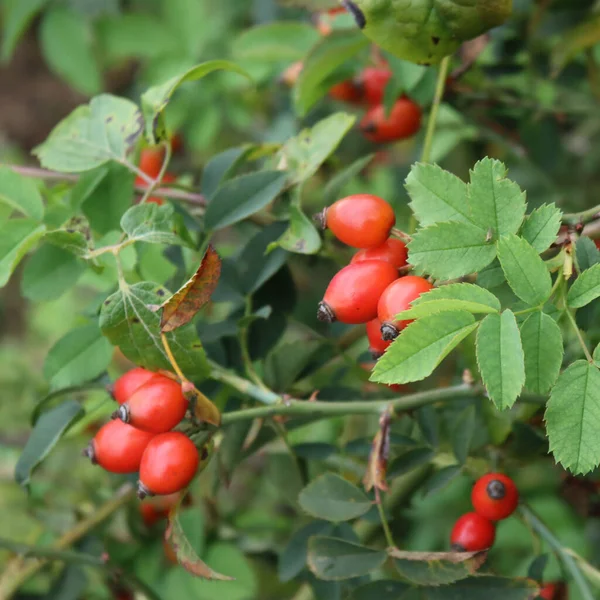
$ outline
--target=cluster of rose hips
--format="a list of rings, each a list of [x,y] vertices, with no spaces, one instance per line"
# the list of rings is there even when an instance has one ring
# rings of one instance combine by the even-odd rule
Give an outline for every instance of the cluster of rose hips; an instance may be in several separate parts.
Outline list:
[[[431,283],[422,277],[401,274],[401,269],[407,265],[407,248],[401,240],[390,237],[395,221],[394,211],[386,201],[376,195],[358,194],[337,201],[315,217],[322,227],[330,230],[337,239],[350,246],[360,249],[353,257],[350,263],[339,271],[330,282],[319,306],[317,315],[319,320],[329,322],[338,321],[349,324],[366,324],[370,348],[375,359],[379,357],[410,321],[398,321],[395,317],[401,312],[408,309],[413,301],[432,288]]]
[[[84,452],[94,464],[98,464],[107,471],[122,474],[139,473],[138,495],[141,499],[147,496],[173,494],[187,487],[196,473],[200,459],[197,448],[191,440],[181,432],[171,431],[184,417],[189,405],[178,382],[165,375],[137,367],[127,372],[114,383],[113,396],[120,406],[113,414],[113,419],[101,427]]]

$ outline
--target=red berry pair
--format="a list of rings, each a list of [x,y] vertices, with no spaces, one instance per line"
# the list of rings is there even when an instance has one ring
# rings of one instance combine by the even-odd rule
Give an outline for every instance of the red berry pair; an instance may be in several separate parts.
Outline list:
[[[519,500],[519,495],[515,483],[508,477],[498,473],[490,473],[479,479],[472,490],[471,499],[475,512],[465,514],[456,521],[451,534],[451,542],[453,550],[473,552],[491,548],[495,539],[495,522],[509,517],[516,510]]]

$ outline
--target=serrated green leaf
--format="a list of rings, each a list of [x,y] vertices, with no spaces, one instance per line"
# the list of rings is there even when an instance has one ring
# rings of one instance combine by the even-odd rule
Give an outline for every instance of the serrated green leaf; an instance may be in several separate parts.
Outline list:
[[[503,410],[512,406],[520,393],[525,382],[525,371],[523,350],[520,335],[515,316],[510,310],[505,310],[501,315],[495,314],[490,314],[482,321],[477,334],[476,346],[477,352],[477,359],[481,375],[489,395],[498,409]]]
[[[457,416],[455,424],[451,432],[451,441],[454,454],[461,465],[465,464],[469,456],[469,452],[474,435],[477,423],[477,413],[474,403],[467,407]]]
[[[257,212],[274,200],[284,189],[287,177],[286,172],[276,171],[261,171],[231,179],[222,185],[211,199],[207,207],[205,215],[205,227],[210,230],[217,230],[238,222]]]
[[[126,357],[136,364],[152,370],[172,368],[161,342],[160,328],[161,312],[156,310],[171,293],[162,286],[149,282],[141,282],[130,286],[122,284],[119,290],[104,301],[100,314],[100,325],[102,332],[112,344],[118,346]],[[193,325],[186,325],[166,334],[169,344],[180,367],[190,380],[198,381],[205,377],[208,370],[204,350]]]
[[[405,186],[411,199],[410,205],[421,226],[426,227],[440,222],[453,221],[473,224],[467,194],[467,184],[451,173],[434,164],[416,163],[412,168],[405,182]]]
[[[562,213],[554,204],[544,204],[534,210],[526,217],[521,230],[521,236],[539,253],[545,251],[556,240],[561,223]]]
[[[283,162],[290,175],[290,183],[295,184],[306,180],[313,176],[326,159],[334,152],[344,137],[352,127],[356,120],[355,116],[342,112],[338,112],[320,121],[311,128],[303,130],[296,136],[288,140],[281,149],[278,162]]]
[[[517,184],[506,178],[507,168],[499,161],[486,157],[477,163],[471,171],[471,176],[468,188],[468,194],[471,216],[473,223],[486,230],[491,230],[495,240],[504,235],[516,233],[522,224],[526,209],[525,195]]]
[[[186,241],[177,235],[174,223],[174,210],[171,204],[158,205],[154,203],[144,203],[132,207],[122,216],[120,224],[130,241],[161,244],[180,245],[186,245]]]
[[[320,40],[313,48],[304,61],[304,65],[293,91],[295,108],[299,115],[304,116],[317,101],[327,93],[328,85],[323,85],[326,79],[340,66],[345,62],[358,54],[369,45],[369,41],[359,32],[345,30],[343,31],[335,31]]]
[[[406,383],[421,380],[430,375],[433,371],[448,354],[454,348],[477,327],[474,317],[470,313],[463,311],[454,311],[432,315],[415,321],[406,328],[387,350],[383,356],[378,360],[371,376],[371,381],[382,383]]]
[[[308,547],[309,538],[316,535],[329,536],[333,531],[334,526],[330,523],[322,521],[313,521],[294,532],[287,545],[279,557],[278,568],[278,574],[281,582],[286,582],[291,580],[298,575],[306,568]]]
[[[37,242],[44,235],[45,227],[34,220],[30,219],[12,219],[0,224],[0,287],[3,287],[8,281],[13,271],[23,257]]]
[[[435,457],[435,452],[432,448],[426,447],[419,447],[417,448],[412,448],[398,457],[388,466],[387,475],[390,478],[402,475],[418,467],[429,463]]]
[[[487,289],[493,289],[503,284],[506,280],[503,270],[498,260],[494,259],[491,264],[486,267],[477,274],[477,284]]]
[[[573,363],[560,375],[547,404],[545,418],[550,447],[556,461],[575,474],[585,474],[600,464],[600,411],[600,372],[597,367],[583,360]]]
[[[42,197],[38,187],[32,180],[15,172],[8,167],[0,166],[0,203],[5,204],[11,208],[20,212],[25,216],[36,220],[41,221],[44,215],[44,205]]]
[[[33,470],[50,452],[64,433],[84,412],[79,403],[71,399],[65,402],[41,415],[36,424],[15,467],[15,479],[22,486],[28,485]]]
[[[350,182],[355,177],[360,174],[363,169],[375,158],[373,153],[358,159],[348,166],[337,173],[332,177],[328,181],[323,192],[323,205],[329,205],[336,201],[339,197],[346,184]]]
[[[600,296],[600,263],[592,266],[581,274],[569,290],[567,297],[568,306],[572,308],[580,308],[588,304]]]
[[[594,265],[600,262],[600,253],[593,240],[586,236],[582,236],[577,239],[575,250],[576,248],[576,261],[578,269],[580,273],[588,269]]]
[[[554,320],[548,315],[540,311],[532,314],[527,319],[521,326],[521,337],[524,354],[526,379],[525,388],[534,393],[546,394],[557,380],[562,363],[564,351],[561,330]]]
[[[409,262],[418,269],[439,279],[452,279],[476,272],[487,266],[496,256],[496,245],[486,239],[486,231],[466,223],[449,222],[432,225],[417,232],[408,246],[409,250]]]
[[[412,304],[410,309],[399,314],[398,319],[403,320],[413,319],[440,312],[462,310],[476,314],[499,312],[501,308],[500,301],[491,293],[477,285],[466,283],[458,283],[441,286],[433,289],[417,298]]]
[[[164,121],[164,111],[176,90],[183,84],[187,82],[196,81],[217,70],[224,70],[234,72],[249,78],[248,74],[240,67],[232,62],[224,60],[215,60],[202,63],[170,79],[165,83],[149,88],[141,97],[142,112],[145,123],[145,133],[150,144],[155,144],[166,138],[166,127]]]
[[[508,235],[502,237],[498,242],[498,257],[507,280],[514,293],[523,301],[532,306],[537,306],[542,304],[549,298],[552,287],[551,277],[539,254],[524,239],[514,235]]]
[[[136,142],[142,131],[141,115],[137,106],[131,101],[107,94],[102,94],[92,99],[89,104],[80,106],[54,128],[44,143],[32,150],[44,168],[64,172],[82,172],[98,167],[110,161],[123,161]]]
[[[312,222],[296,204],[291,204],[289,213],[290,223],[288,230],[283,235],[274,245],[279,246],[290,252],[309,255],[315,254],[320,250],[322,243],[321,237]]]
[[[206,164],[202,173],[201,188],[202,194],[208,198],[211,198],[230,173],[234,170],[237,164],[243,160],[253,146],[241,146],[228,149],[212,157]]]
[[[3,4],[2,33],[0,56],[3,62],[7,62],[11,58],[15,48],[21,36],[25,31],[37,13],[39,13],[45,5],[49,3],[49,0],[5,0]]]
[[[314,480],[301,491],[298,500],[302,509],[313,517],[334,522],[348,521],[361,516],[371,509],[372,501],[366,496],[364,492],[354,485],[341,477],[333,473],[325,473]]]
[[[342,580],[365,575],[378,568],[386,561],[387,555],[386,551],[376,550],[338,538],[317,536],[310,538],[308,546],[308,565],[311,571],[320,579],[328,581]]]

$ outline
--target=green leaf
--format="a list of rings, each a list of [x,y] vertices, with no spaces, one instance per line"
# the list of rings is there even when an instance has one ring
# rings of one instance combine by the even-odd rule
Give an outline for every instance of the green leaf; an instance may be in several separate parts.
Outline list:
[[[571,28],[562,34],[553,47],[550,58],[552,69],[552,74],[555,78],[569,62],[582,51],[593,47],[600,43],[600,15],[595,15],[591,14],[578,25]]]
[[[283,146],[279,154],[279,161],[283,161],[285,168],[290,172],[290,183],[296,184],[306,180],[313,176],[324,162],[336,149],[344,137],[355,123],[356,117],[345,112],[338,112],[320,121],[310,129],[305,129],[296,136],[287,141]]]
[[[339,66],[358,54],[370,44],[368,40],[359,32],[343,30],[345,31],[335,31],[320,40],[313,48],[304,61],[304,65],[293,91],[294,102],[297,113],[301,116],[305,115],[316,102],[328,92],[328,86],[323,83]]]
[[[445,311],[462,310],[476,314],[481,314],[499,312],[501,308],[500,301],[493,294],[477,285],[466,283],[457,283],[441,286],[421,295],[411,304],[411,308],[399,314],[398,318],[402,320],[413,319]]]
[[[250,146],[241,146],[228,149],[212,157],[207,163],[202,172],[201,188],[202,194],[208,198],[212,198],[215,193],[228,175],[234,170],[236,166],[247,154],[252,147]]]
[[[463,469],[462,465],[451,465],[442,468],[434,472],[428,479],[423,486],[423,492],[425,497],[442,489],[448,485],[453,480],[461,474]]]
[[[20,485],[25,486],[29,484],[31,475],[35,467],[47,456],[57,443],[63,434],[84,412],[79,403],[69,400],[41,415],[35,426],[15,467],[15,479]]]
[[[358,159],[348,166],[331,177],[327,183],[323,192],[323,202],[326,206],[336,201],[344,188],[353,178],[360,174],[367,165],[372,161],[375,156],[374,154],[370,154]]]
[[[36,220],[41,221],[44,215],[44,207],[43,200],[38,187],[32,180],[15,172],[8,167],[0,166],[0,203],[5,204],[11,208],[20,212],[25,216]]]
[[[38,241],[44,234],[45,227],[34,220],[30,219],[12,219],[0,224],[0,287],[6,285],[13,271],[23,257]]]
[[[597,367],[583,360],[573,363],[560,375],[547,404],[545,418],[550,447],[556,461],[575,474],[584,474],[592,470],[600,464],[600,411],[600,372]]]
[[[279,580],[282,582],[287,582],[292,580],[306,568],[307,564],[308,542],[311,537],[317,535],[327,536],[331,534],[333,530],[333,525],[323,521],[314,521],[298,529],[291,537],[287,545],[279,557],[278,570]]]
[[[526,217],[521,230],[521,236],[539,253],[545,251],[556,240],[561,223],[562,213],[554,204],[544,204],[534,210]]]
[[[50,0],[4,0],[3,4],[2,27],[2,36],[0,52],[1,60],[5,63],[9,61],[20,38],[27,29],[34,18]]]
[[[207,206],[205,217],[205,227],[209,230],[217,230],[238,222],[261,210],[276,198],[284,189],[287,177],[286,172],[276,171],[260,171],[229,180],[219,188]]]
[[[456,278],[476,272],[482,269],[492,262],[496,255],[496,246],[486,238],[486,231],[466,223],[449,222],[432,225],[417,232],[408,246],[409,250],[409,262],[422,271],[431,274],[434,278],[447,279]]]
[[[496,258],[492,263],[482,270],[477,275],[477,284],[487,289],[493,289],[505,283],[506,279],[499,261]]]
[[[315,518],[336,522],[352,520],[364,514],[372,508],[372,502],[363,491],[341,477],[333,473],[325,473],[314,480],[302,490],[299,496],[299,503],[303,510]]]
[[[97,324],[94,323],[72,330],[63,337],[51,348],[46,357],[43,370],[45,379],[49,381],[51,391],[79,385],[95,379],[107,369],[112,357],[113,349],[110,343],[103,337]]]
[[[588,269],[594,265],[600,262],[600,253],[593,240],[586,236],[582,236],[577,239],[576,246],[576,259],[578,270],[580,273]]]
[[[288,21],[290,22],[274,22],[257,26],[247,29],[232,42],[232,51],[234,56],[245,61],[266,62],[296,61],[301,60],[310,49],[320,38],[317,29],[307,23]]]
[[[400,335],[377,362],[371,377],[371,381],[390,384],[395,383],[405,383],[422,380],[430,374],[450,352],[454,348],[477,327],[474,317],[470,313],[463,311],[454,311],[432,315],[418,320],[409,325]]]
[[[509,310],[505,310],[501,315],[495,314],[490,314],[482,321],[478,331],[476,344],[478,365],[484,383],[489,395],[498,409],[503,410],[512,406],[520,393],[525,382],[525,375],[524,356],[518,327],[514,314]]]
[[[600,263],[592,266],[581,274],[569,290],[567,297],[568,306],[572,308],[580,308],[588,304],[600,296]]]
[[[526,378],[525,388],[534,393],[547,394],[558,378],[562,363],[564,351],[561,330],[555,321],[548,315],[542,312],[534,312],[521,326],[521,337],[524,353]]]
[[[192,68],[160,85],[149,88],[141,97],[142,112],[145,123],[145,133],[150,144],[155,144],[166,138],[166,127],[164,121],[164,111],[176,90],[183,84],[187,82],[196,81],[217,70],[224,70],[234,72],[249,78],[248,74],[240,67],[232,62],[224,60],[212,60],[200,64]]]
[[[354,590],[348,600],[401,600],[403,594],[410,589],[409,585],[404,583],[392,580],[378,580],[362,585]]]
[[[471,171],[471,176],[468,191],[469,204],[473,223],[486,230],[491,229],[495,240],[506,234],[515,234],[522,224],[526,209],[525,195],[516,183],[506,179],[507,168],[499,161],[486,157],[477,163]]]
[[[540,589],[538,584],[534,580],[519,578],[508,578],[485,575],[485,576],[472,577],[446,586],[436,587],[419,588],[419,600],[480,600],[484,598],[488,600],[533,600]]]
[[[366,575],[382,566],[387,557],[386,552],[376,550],[337,538],[316,536],[309,539],[308,563],[310,570],[320,579],[328,581],[342,580]]]
[[[389,465],[387,474],[389,478],[399,476],[411,471],[418,467],[429,463],[435,457],[435,451],[428,447],[421,447],[411,449],[399,456]]]
[[[469,452],[476,430],[477,424],[477,412],[474,404],[472,404],[459,413],[456,419],[455,425],[451,432],[451,441],[454,454],[461,465],[465,464],[469,456]]]
[[[39,34],[42,53],[51,70],[61,77],[74,89],[89,96],[99,93],[103,87],[102,76],[98,62],[92,47],[92,36],[87,22],[81,14],[67,8],[57,7],[46,12],[42,20]]]
[[[47,301],[57,299],[74,285],[85,270],[85,264],[68,251],[55,246],[47,245],[42,245],[26,262],[21,281],[21,291],[24,297],[34,301]]]
[[[174,210],[171,204],[158,205],[154,203],[145,203],[131,207],[123,216],[121,220],[121,227],[130,241],[161,244],[180,245],[186,245],[185,240],[175,233],[174,218]]]
[[[498,257],[507,280],[514,293],[522,300],[533,307],[543,304],[550,296],[552,285],[550,274],[536,250],[531,247],[527,241],[515,235],[508,235],[501,238],[498,242]]]
[[[476,573],[486,559],[487,552],[470,552],[466,553],[450,552],[429,553],[423,552],[410,552],[393,549],[390,554],[394,559],[394,564],[402,578],[418,586],[432,586],[445,585],[465,579]]]
[[[142,282],[129,286],[121,283],[120,289],[108,298],[103,304],[100,315],[100,325],[102,332],[113,345],[119,346],[124,355],[136,364],[152,370],[172,368],[162,345],[160,333],[160,312],[155,311],[171,293],[162,286],[149,282]],[[201,380],[206,374],[208,369],[203,348],[194,327],[191,323],[165,335],[179,365],[188,378],[194,381]]]
[[[296,204],[291,204],[289,213],[290,223],[288,230],[283,235],[275,244],[291,252],[301,254],[315,254],[320,250],[322,243],[321,237],[312,222]]]
[[[424,227],[440,222],[452,221],[473,224],[467,197],[467,185],[460,179],[437,165],[417,163],[412,168],[406,180],[405,186],[411,199],[410,205],[419,223]]]
[[[137,106],[131,101],[107,94],[94,97],[89,104],[80,106],[54,128],[47,139],[33,151],[45,168],[62,172],[83,172],[102,165],[110,161],[123,162],[129,152],[133,147],[142,131],[141,115]]]

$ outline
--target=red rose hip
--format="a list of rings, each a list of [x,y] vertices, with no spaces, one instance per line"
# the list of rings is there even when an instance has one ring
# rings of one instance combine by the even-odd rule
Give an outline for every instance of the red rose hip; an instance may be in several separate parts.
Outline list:
[[[546,600],[568,600],[568,595],[566,587],[563,582],[553,582],[551,583],[545,584],[539,594],[539,598]]]
[[[115,400],[120,404],[122,404],[128,400],[135,391],[149,380],[157,375],[157,373],[147,370],[141,367],[137,367],[132,369],[117,379],[114,384],[112,393]]]
[[[451,533],[451,543],[453,551],[464,552],[473,552],[485,550],[492,546],[495,539],[495,526],[492,522],[477,514],[472,512],[461,516],[456,522]]]
[[[139,430],[118,420],[114,420],[105,424],[99,431],[84,451],[84,455],[88,456],[93,464],[97,464],[107,471],[122,474],[138,472],[143,454],[151,440],[156,436],[152,433]]]
[[[471,498],[473,506],[476,512],[487,519],[494,521],[498,521],[506,518],[512,514],[518,506],[519,498],[519,494],[515,483],[508,476],[498,473],[489,473],[478,480],[475,484],[472,491]]]
[[[175,493],[187,487],[195,475],[199,464],[199,455],[197,449],[191,440],[180,432],[169,432],[155,436],[148,445],[142,457],[139,472],[138,496],[142,498],[148,495],[163,495]]]
[[[319,320],[329,322],[338,321],[349,324],[367,323],[377,317],[377,308],[379,299],[384,290],[398,277],[398,273],[394,266],[387,262],[373,260],[360,262],[346,266],[337,273],[330,282],[323,299],[319,306],[317,316]]]
[[[337,101],[344,102],[351,104],[360,104],[363,98],[361,86],[352,80],[346,80],[334,85],[329,92],[330,97]]]
[[[364,136],[373,143],[386,143],[409,138],[415,135],[421,127],[421,108],[409,98],[400,98],[394,105],[388,115],[383,104],[372,107],[364,116],[360,123],[360,128]]]
[[[408,252],[405,244],[400,239],[389,238],[381,245],[360,250],[355,254],[351,260],[351,264],[366,260],[383,260],[389,262],[399,269],[407,265],[407,258]]]
[[[144,173],[153,179],[158,177],[162,168],[164,157],[164,149],[161,147],[156,147],[154,148],[144,148],[140,154],[139,169]]]
[[[390,346],[392,342],[383,340],[381,336],[381,322],[377,318],[368,322],[366,325],[367,336],[369,341],[369,350],[374,360],[376,360],[382,356],[386,349]]]
[[[358,248],[369,248],[382,245],[387,239],[396,221],[393,209],[387,202],[378,196],[366,194],[357,194],[339,200],[324,210],[321,214],[316,216],[323,229],[329,228],[337,239],[350,246]]]
[[[391,341],[396,338],[401,330],[413,321],[397,321],[395,318],[397,314],[410,308],[411,303],[415,300],[422,294],[432,289],[433,285],[421,277],[409,275],[398,279],[385,289],[380,298],[378,304],[378,317],[382,324],[381,331],[383,340]]]
[[[366,67],[360,75],[360,81],[364,91],[364,96],[367,103],[372,106],[381,104],[384,100],[385,90],[388,83],[391,78],[392,74],[388,68],[374,67]]]

